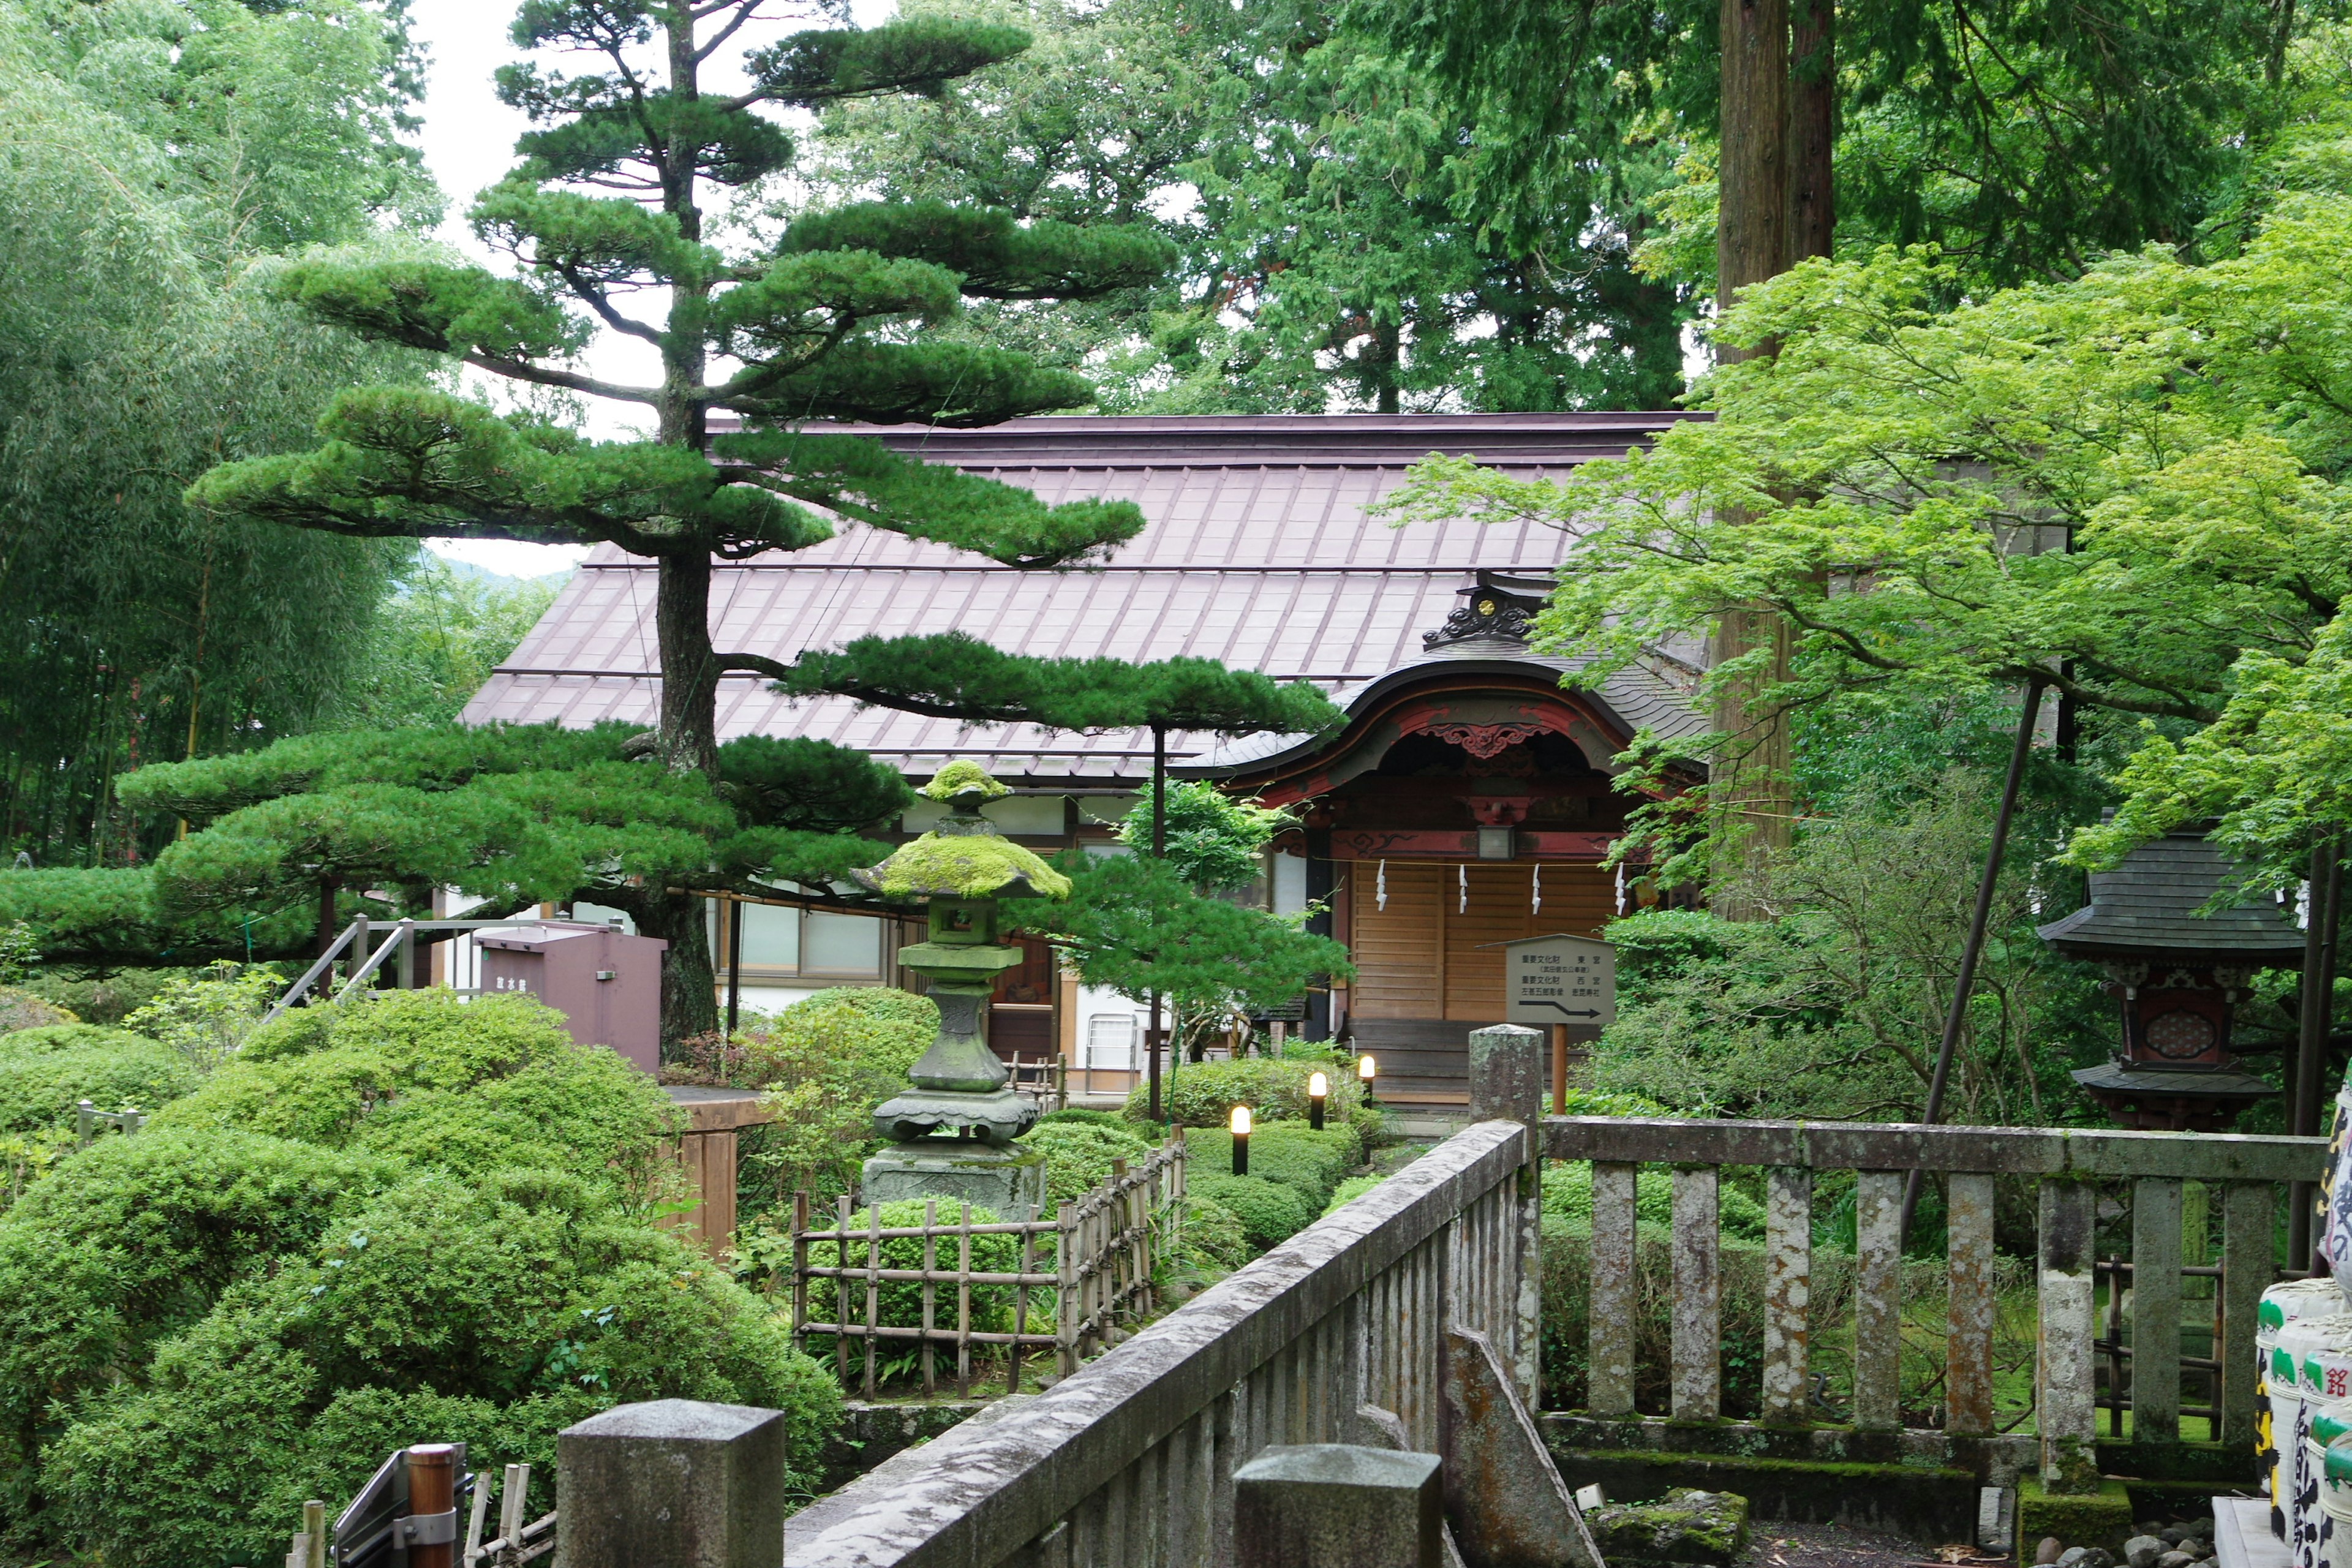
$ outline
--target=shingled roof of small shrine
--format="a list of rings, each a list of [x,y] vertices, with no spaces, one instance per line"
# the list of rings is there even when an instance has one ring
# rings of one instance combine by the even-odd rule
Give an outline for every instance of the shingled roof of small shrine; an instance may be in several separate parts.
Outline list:
[[[2242,877],[2242,870],[2199,833],[2176,833],[2137,847],[2114,869],[2089,875],[2090,904],[2036,931],[2038,935],[2061,950],[2083,956],[2152,956],[2160,951],[2182,954],[2209,953],[2216,960],[2299,965],[2305,935],[2282,907],[2266,900],[2250,900],[2209,915],[2199,912],[2221,889]]]
[[[714,563],[710,623],[717,646],[784,660],[858,637],[962,629],[1011,652],[1152,660],[1184,654],[1318,683],[1342,703],[1387,674],[1427,659],[1421,634],[1437,629],[1478,570],[1546,572],[1562,558],[1565,536],[1541,524],[1454,521],[1393,528],[1367,510],[1403,482],[1409,465],[1433,451],[1468,455],[1522,478],[1563,476],[1586,460],[1620,455],[1690,414],[1615,413],[1490,416],[1051,416],[971,431],[875,429],[892,447],[1022,486],[1051,502],[1103,496],[1136,500],[1148,527],[1101,564],[1062,572],[1012,569],[956,550],[853,525],[814,548]],[[652,721],[657,708],[653,563],[606,545],[593,552],[543,617],[466,708],[467,721]],[[730,676],[720,684],[720,734],[810,735],[856,747],[921,776],[964,757],[1011,779],[1131,781],[1149,771],[1149,733],[1073,734],[1019,726],[977,728],[829,699],[794,700],[772,694],[762,678]],[[1626,722],[1677,731],[1704,726],[1675,682],[1645,668],[1616,676],[1598,696]],[[1216,736],[1172,734],[1171,763],[1208,753]]]

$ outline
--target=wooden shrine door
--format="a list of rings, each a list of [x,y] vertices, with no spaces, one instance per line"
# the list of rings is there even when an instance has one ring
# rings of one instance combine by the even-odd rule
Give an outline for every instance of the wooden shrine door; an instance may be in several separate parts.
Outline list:
[[[1453,1020],[1490,1024],[1503,1017],[1505,955],[1499,942],[1559,932],[1595,936],[1615,911],[1615,874],[1594,866],[1541,865],[1538,889],[1537,863],[1525,862],[1444,865],[1394,862],[1385,868],[1385,906],[1378,861],[1350,862],[1351,947],[1360,974],[1350,992],[1350,1014],[1366,1020]]]

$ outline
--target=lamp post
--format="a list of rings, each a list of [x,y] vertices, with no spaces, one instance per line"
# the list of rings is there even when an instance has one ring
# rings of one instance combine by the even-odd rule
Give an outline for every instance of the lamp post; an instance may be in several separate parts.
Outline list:
[[[1358,1075],[1364,1100],[1369,1104],[1376,1101],[1374,1089],[1377,1068],[1375,1059],[1370,1053],[1360,1056],[1357,1067]]]
[[[1318,1070],[1310,1074],[1307,1089],[1311,1130],[1321,1131],[1325,1128],[1326,1106],[1329,1081],[1324,1072]]]
[[[1248,1146],[1252,1125],[1252,1113],[1247,1106],[1234,1106],[1230,1112],[1229,1126],[1232,1136],[1232,1173],[1236,1176],[1248,1175]]]

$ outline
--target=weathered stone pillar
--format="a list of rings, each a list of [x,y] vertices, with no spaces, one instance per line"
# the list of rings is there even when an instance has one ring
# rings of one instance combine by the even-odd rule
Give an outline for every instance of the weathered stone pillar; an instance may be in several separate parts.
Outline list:
[[[1509,1362],[1520,1400],[1531,1409],[1538,1405],[1539,1334],[1542,1123],[1549,1075],[1549,1039],[1545,1031],[1506,1024],[1469,1033],[1469,1109],[1472,1121],[1507,1120],[1520,1121],[1528,1131],[1524,1163],[1519,1173],[1516,1226],[1519,1265],[1512,1283],[1516,1302],[1516,1322],[1506,1334],[1503,1325],[1463,1325],[1489,1329]]]
[[[1444,1510],[1439,1457],[1342,1445],[1269,1446],[1234,1474],[1235,1561],[1238,1568],[1440,1568]]]
[[[558,1437],[560,1509],[556,1560],[567,1568],[780,1568],[782,1557],[785,1421],[778,1411],[684,1400],[663,1400],[614,1407],[562,1431]]]
[[[2040,1330],[2037,1417],[2042,1438],[2042,1489],[2053,1493],[2092,1493],[2101,1489],[2095,1453],[2095,1360],[2094,1193],[2085,1182],[2048,1178],[2041,1184],[2039,1203],[2040,1258],[2039,1279]]]

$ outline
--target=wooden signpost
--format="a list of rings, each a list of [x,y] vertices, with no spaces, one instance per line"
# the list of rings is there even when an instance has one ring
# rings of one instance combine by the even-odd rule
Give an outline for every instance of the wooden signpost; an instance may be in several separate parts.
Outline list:
[[[1554,1114],[1564,1112],[1570,1040],[1593,1041],[1614,1017],[1615,983],[1613,948],[1600,939],[1561,933],[1505,942],[1507,1022],[1549,1029],[1552,1047],[1552,1095]]]

